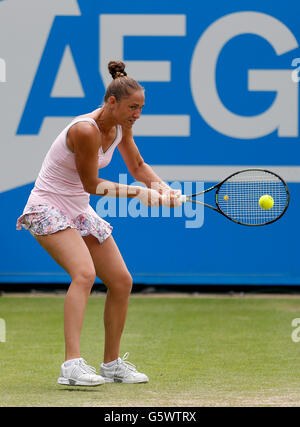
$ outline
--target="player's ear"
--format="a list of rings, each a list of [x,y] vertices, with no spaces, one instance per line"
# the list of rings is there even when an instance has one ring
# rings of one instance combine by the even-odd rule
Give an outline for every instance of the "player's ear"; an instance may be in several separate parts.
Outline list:
[[[116,105],[117,100],[115,96],[114,97],[113,95],[109,97],[107,101],[112,107],[115,103]]]

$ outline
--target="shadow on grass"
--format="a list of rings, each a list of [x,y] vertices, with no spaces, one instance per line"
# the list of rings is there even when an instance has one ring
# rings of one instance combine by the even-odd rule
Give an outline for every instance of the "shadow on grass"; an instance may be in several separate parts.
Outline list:
[[[96,392],[101,390],[100,386],[74,386],[74,388],[62,387],[64,388],[59,388],[55,389],[58,391],[77,392],[89,392],[91,393]]]

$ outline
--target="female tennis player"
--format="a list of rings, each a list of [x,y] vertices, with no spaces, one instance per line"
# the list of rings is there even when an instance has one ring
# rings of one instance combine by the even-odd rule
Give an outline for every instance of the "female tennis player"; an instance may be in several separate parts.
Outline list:
[[[65,300],[64,311],[65,361],[61,367],[58,383],[65,385],[77,385],[94,386],[109,382],[137,383],[148,382],[148,377],[143,373],[138,372],[135,366],[127,361],[128,353],[122,358],[119,357],[120,342],[125,322],[132,283],[131,276],[112,236],[112,228],[109,223],[99,217],[89,204],[90,194],[102,196],[123,197],[137,197],[145,206],[158,206],[162,204],[170,206],[178,206],[182,203],[178,193],[174,191],[156,175],[150,166],[145,163],[133,139],[132,127],[141,114],[145,99],[143,87],[135,80],[127,76],[124,63],[112,61],[107,65],[113,79],[106,92],[103,106],[90,113],[77,117],[59,134],[47,154],[23,212],[17,222],[17,229],[27,228],[40,244],[72,278]],[[87,364],[80,354],[80,338],[87,300],[97,275],[107,287],[104,315],[105,337],[104,359],[98,376],[95,369]],[[138,181],[144,183],[146,187],[128,186],[98,178],[98,169],[103,168],[109,164],[117,146],[131,175]]]

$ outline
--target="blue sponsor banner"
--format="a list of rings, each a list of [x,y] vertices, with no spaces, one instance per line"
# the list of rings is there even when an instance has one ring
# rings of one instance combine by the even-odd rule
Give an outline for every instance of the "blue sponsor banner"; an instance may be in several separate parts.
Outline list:
[[[299,109],[300,31],[298,21],[300,2],[291,0],[283,4],[264,0],[219,2],[210,4],[197,1],[152,2],[148,4],[133,1],[128,4],[117,0],[111,5],[95,0],[46,0],[41,7],[33,0],[19,4],[14,0],[0,1],[0,103],[2,107],[0,205],[3,216],[0,282],[69,282],[70,278],[49,256],[28,232],[15,230],[16,219],[21,214],[45,155],[57,134],[76,116],[93,110],[102,103],[106,87],[110,80],[106,65],[110,59],[124,60],[129,74],[137,79],[145,88],[146,102],[142,117],[134,127],[135,140],[145,161],[169,184],[185,192],[211,186],[236,170],[255,167],[273,170],[287,181],[291,195],[291,202],[287,212],[278,222],[264,227],[247,227],[234,224],[222,216],[206,208],[185,205],[170,212],[162,209],[144,209],[133,201],[110,201],[91,196],[91,205],[114,227],[113,234],[136,284],[219,284],[300,285],[300,268],[297,255],[300,168]],[[134,183],[117,149],[110,165],[98,173],[107,180]],[[207,195],[205,202],[213,202],[213,196]]]

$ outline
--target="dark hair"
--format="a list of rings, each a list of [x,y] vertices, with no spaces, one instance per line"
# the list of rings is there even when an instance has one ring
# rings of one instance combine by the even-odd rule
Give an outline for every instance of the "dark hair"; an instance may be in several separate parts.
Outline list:
[[[104,102],[106,102],[110,96],[114,96],[118,102],[123,98],[129,97],[132,93],[138,90],[145,90],[134,78],[128,77],[125,71],[125,64],[120,61],[110,61],[108,65],[108,69],[113,79],[113,80],[107,88],[104,99]]]

